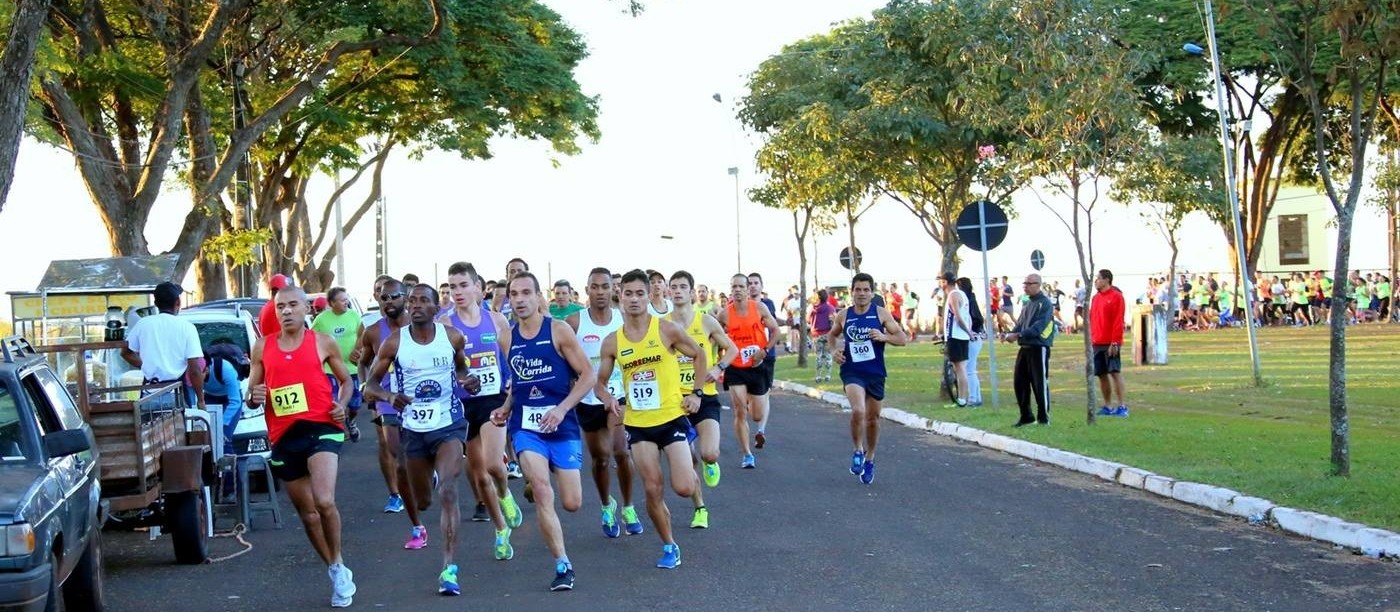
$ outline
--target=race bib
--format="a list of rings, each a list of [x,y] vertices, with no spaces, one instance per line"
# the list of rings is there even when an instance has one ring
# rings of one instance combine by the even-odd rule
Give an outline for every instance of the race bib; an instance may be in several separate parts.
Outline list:
[[[759,354],[762,349],[754,344],[749,346],[746,346],[740,349],[740,354],[743,361],[748,362],[753,360],[755,356]]]
[[[628,406],[634,410],[656,410],[661,408],[661,396],[659,382],[655,380],[635,381],[630,385]]]
[[[472,356],[468,362],[473,365],[468,370],[469,374],[477,376],[481,386],[478,396],[489,396],[501,393],[502,383],[502,377],[494,352],[490,352]]]
[[[545,414],[556,407],[555,405],[543,406],[527,406],[523,406],[522,419],[522,428],[529,431],[540,432]]]
[[[873,342],[869,340],[863,340],[849,344],[849,349],[853,363],[859,363],[873,360],[875,358]]]
[[[607,386],[609,393],[615,398],[625,398],[625,392],[620,374],[616,374],[608,380]]]
[[[690,369],[681,371],[680,375],[681,383],[684,388],[692,387],[695,379],[695,374],[693,367]]]
[[[309,408],[303,383],[296,383],[270,390],[271,402],[274,414],[279,417],[285,417],[307,412]]]
[[[408,430],[421,432],[432,431],[450,426],[453,420],[449,409],[436,401],[432,403],[417,403],[411,404],[405,408],[402,414],[402,426]]]

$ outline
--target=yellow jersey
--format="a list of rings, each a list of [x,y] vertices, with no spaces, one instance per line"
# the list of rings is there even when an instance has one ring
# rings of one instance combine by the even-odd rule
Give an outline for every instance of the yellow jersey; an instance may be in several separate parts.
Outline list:
[[[633,342],[626,337],[625,326],[616,331],[618,357],[617,363],[621,367],[628,400],[623,424],[635,427],[652,427],[662,425],[685,415],[683,404],[683,393],[680,383],[680,367],[676,355],[665,347],[659,331],[660,317],[651,316],[647,331],[641,341]]]
[[[685,328],[687,333],[699,346],[701,350],[707,357],[707,364],[712,368],[717,362],[717,351],[703,325],[703,319],[704,313],[697,310]],[[683,393],[689,393],[694,387],[693,383],[695,375],[693,360],[685,355],[677,354],[680,373],[680,382]],[[707,382],[704,386],[702,392],[706,395],[717,395],[717,389],[714,382]]]

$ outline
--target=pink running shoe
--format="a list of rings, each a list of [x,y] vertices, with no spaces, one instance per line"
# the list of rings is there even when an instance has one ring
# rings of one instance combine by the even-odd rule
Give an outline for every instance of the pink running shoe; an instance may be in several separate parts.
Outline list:
[[[404,549],[417,550],[425,548],[428,542],[428,534],[426,528],[421,526],[412,528],[411,536],[404,545]]]

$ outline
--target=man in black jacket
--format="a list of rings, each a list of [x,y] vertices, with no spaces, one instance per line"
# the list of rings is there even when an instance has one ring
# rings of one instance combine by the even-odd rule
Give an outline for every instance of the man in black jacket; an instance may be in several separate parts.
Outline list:
[[[1024,281],[1024,291],[1028,299],[1013,329],[1001,335],[1002,340],[1006,342],[1016,341],[1020,346],[1015,364],[1014,377],[1014,387],[1020,411],[1020,417],[1015,426],[1019,427],[1034,422],[1049,424],[1050,401],[1047,375],[1050,352],[1055,333],[1053,303],[1041,290],[1041,277],[1037,274],[1029,274]],[[1033,395],[1037,408],[1037,412],[1033,419],[1029,404]]]

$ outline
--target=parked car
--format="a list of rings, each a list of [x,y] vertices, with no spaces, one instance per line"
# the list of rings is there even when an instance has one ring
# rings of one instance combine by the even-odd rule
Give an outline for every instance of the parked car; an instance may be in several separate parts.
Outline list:
[[[224,300],[222,306],[212,306],[182,309],[178,316],[191,322],[196,327],[203,352],[208,355],[211,345],[221,341],[230,341],[240,349],[245,356],[251,354],[251,349],[259,336],[255,316],[246,308],[232,300]],[[244,408],[237,424],[232,442],[236,454],[260,454],[266,457],[270,455],[270,446],[262,406],[254,408]],[[247,380],[242,383],[243,397],[247,397]]]
[[[68,390],[43,357],[35,353],[23,339],[10,338],[3,341],[3,356],[0,360],[0,609],[31,610],[101,610],[105,607],[101,530],[108,508],[101,498],[95,437]]]

